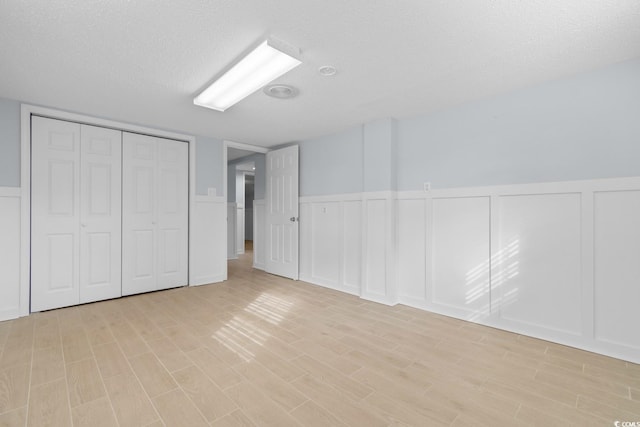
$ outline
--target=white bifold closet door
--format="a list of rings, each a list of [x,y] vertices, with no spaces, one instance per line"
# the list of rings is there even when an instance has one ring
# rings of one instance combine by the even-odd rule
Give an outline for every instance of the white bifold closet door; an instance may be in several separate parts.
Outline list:
[[[117,297],[121,295],[121,131],[34,116],[32,120],[31,213],[31,311],[39,311]]]
[[[188,284],[188,144],[184,142],[123,132],[123,236],[122,295],[128,295],[182,286]]]

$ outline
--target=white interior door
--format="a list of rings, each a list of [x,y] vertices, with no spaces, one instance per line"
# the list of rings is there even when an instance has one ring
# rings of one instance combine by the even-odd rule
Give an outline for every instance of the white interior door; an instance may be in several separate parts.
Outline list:
[[[79,300],[79,269],[80,243],[79,238],[80,216],[80,124],[39,117],[32,117],[31,198],[31,311],[39,311],[77,304]]]
[[[121,183],[121,132],[114,130],[40,117],[32,117],[32,206],[31,311],[38,311],[117,297],[121,295]]]
[[[268,152],[266,156],[266,218],[267,225],[266,241],[267,245],[266,272],[298,280],[298,248],[299,244],[298,237],[299,232],[298,211],[299,207],[298,198],[298,146],[291,146],[285,148]]]
[[[188,278],[188,143],[124,132],[123,137],[123,225],[123,260],[122,269],[123,274],[122,294],[128,295],[187,285]]]
[[[121,296],[121,145],[122,132],[111,129],[81,125],[80,206],[80,303],[102,300]]]
[[[158,199],[157,218],[158,252],[157,289],[164,289],[187,285],[188,279],[188,143],[172,140],[156,138],[156,142],[158,150],[158,185],[157,189]]]

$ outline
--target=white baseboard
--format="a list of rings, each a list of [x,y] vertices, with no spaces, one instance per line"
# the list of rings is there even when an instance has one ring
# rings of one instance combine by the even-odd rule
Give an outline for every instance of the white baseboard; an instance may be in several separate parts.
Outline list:
[[[359,292],[355,289],[351,289],[347,287],[342,287],[327,283],[327,282],[302,275],[300,275],[299,280],[307,283],[338,291],[346,293],[352,295],[359,296]]]
[[[190,283],[190,286],[200,286],[218,283],[226,280],[226,276],[222,275],[216,275],[218,276],[199,277],[194,279],[194,283]]]

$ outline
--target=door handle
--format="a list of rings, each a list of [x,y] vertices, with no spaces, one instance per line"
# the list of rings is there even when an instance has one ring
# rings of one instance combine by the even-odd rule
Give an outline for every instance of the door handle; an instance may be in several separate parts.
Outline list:
[[[293,222],[297,221],[297,218],[296,217],[292,217],[291,216],[290,221]]]

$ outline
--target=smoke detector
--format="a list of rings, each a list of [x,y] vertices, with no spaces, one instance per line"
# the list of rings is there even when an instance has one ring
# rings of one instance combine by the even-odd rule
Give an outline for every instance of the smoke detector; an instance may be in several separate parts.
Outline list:
[[[337,71],[336,68],[330,65],[326,65],[318,68],[318,73],[323,76],[331,76],[335,75]]]
[[[264,93],[269,96],[280,99],[289,99],[294,97],[299,94],[299,90],[293,86],[281,84],[273,84],[267,86],[263,89]]]

